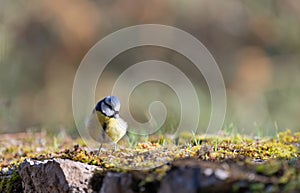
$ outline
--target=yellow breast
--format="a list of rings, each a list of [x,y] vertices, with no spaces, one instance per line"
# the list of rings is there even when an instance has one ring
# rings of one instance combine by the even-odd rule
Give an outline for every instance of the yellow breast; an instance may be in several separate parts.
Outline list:
[[[114,142],[117,143],[126,133],[127,127],[127,123],[120,118],[111,118],[104,115],[100,112],[97,112],[97,115],[101,125],[110,139]]]

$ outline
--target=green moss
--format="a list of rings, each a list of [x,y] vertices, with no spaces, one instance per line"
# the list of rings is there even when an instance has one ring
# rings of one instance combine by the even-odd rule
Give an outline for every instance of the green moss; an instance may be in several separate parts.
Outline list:
[[[6,183],[4,182],[6,182],[5,179],[0,179],[0,192],[4,192],[5,186]]]
[[[280,142],[289,144],[294,143],[299,143],[300,141],[300,132],[293,133],[289,130],[284,131],[286,132],[282,132],[278,133],[277,137],[279,141]]]
[[[170,137],[159,135],[150,136],[142,142],[134,141],[134,146],[129,144],[121,146],[114,152],[112,147],[108,147],[98,155],[94,152],[88,151],[87,147],[80,145],[72,145],[79,140],[66,140],[64,141],[51,139],[48,146],[42,147],[32,139],[28,141],[24,140],[17,145],[7,145],[0,154],[0,160],[3,160],[0,167],[16,167],[26,158],[32,158],[40,160],[55,158],[59,158],[68,159],[94,165],[101,166],[101,177],[106,171],[125,172],[132,172],[131,168],[138,169],[144,169],[145,174],[142,178],[138,178],[138,182],[140,186],[147,186],[160,181],[165,175],[170,168],[172,164],[163,165],[165,163],[184,158],[188,158],[219,162],[233,161],[243,167],[249,167],[252,172],[260,176],[274,179],[271,186],[274,190],[291,189],[300,188],[296,183],[300,180],[299,167],[299,151],[300,133],[292,133],[288,130],[279,134],[274,138],[265,138],[255,139],[248,136],[243,136],[235,133],[233,136],[227,135],[212,136],[191,134],[192,133],[182,133],[178,135],[178,144]],[[14,192],[20,179],[19,174],[15,173],[9,178],[3,178],[0,181],[0,192]],[[252,190],[252,192],[263,192],[264,189],[270,189],[270,186],[263,183],[259,183],[249,182],[247,188]],[[233,189],[238,192],[240,188],[238,182]],[[289,160],[289,165],[283,160]],[[258,160],[260,164],[256,164]]]
[[[264,191],[265,185],[262,183],[254,183],[250,185],[250,190],[251,190],[255,193],[263,193]]]
[[[292,180],[294,180],[294,179],[296,175],[296,170],[293,168],[288,168],[288,169],[286,168],[284,175],[279,178],[279,183],[284,184],[286,184]]]
[[[17,171],[16,171],[10,176],[4,176],[0,181],[0,192],[15,193],[23,192],[22,188],[22,184],[21,178]]]
[[[170,137],[159,135],[155,135],[149,136],[146,142],[140,143],[136,143],[133,147],[127,144],[128,148],[120,147],[117,151],[113,151],[113,147],[108,147],[106,151],[102,151],[100,155],[96,155],[95,152],[89,152],[86,147],[81,145],[69,146],[73,143],[78,142],[78,140],[67,140],[63,141],[53,138],[48,142],[49,146],[41,148],[34,140],[26,141],[22,141],[22,145],[14,146],[8,146],[3,150],[6,154],[1,154],[0,157],[4,162],[0,164],[0,168],[14,165],[16,166],[26,158],[33,158],[41,160],[55,158],[63,158],[99,166],[106,170],[118,170],[120,167],[124,171],[129,168],[145,169],[150,168],[155,168],[167,162],[171,162],[178,159],[190,157],[196,159],[212,161],[221,161],[229,159],[234,160],[239,160],[248,159],[253,161],[258,160],[286,159],[291,160],[299,157],[299,149],[298,145],[300,141],[300,133],[292,133],[288,130],[279,134],[274,138],[266,138],[254,139],[248,136],[243,136],[235,133],[233,136],[227,135],[212,136],[202,135],[198,135],[185,132],[178,135],[180,145],[174,144],[174,140]],[[281,166],[273,163],[269,166],[261,166],[257,168],[257,172],[264,175],[269,176],[276,174]],[[286,181],[284,176],[281,181]],[[157,173],[161,172],[158,169]]]
[[[277,139],[263,138],[257,140],[250,138],[246,136],[237,135],[233,136],[193,136],[191,143],[192,147],[188,147],[186,152],[180,152],[177,157],[186,157],[186,155],[193,157],[199,157],[204,160],[212,160],[235,159],[241,157],[241,156],[253,159],[259,159],[263,160],[274,159],[290,159],[294,158],[299,157],[299,149],[296,144],[300,142],[300,137],[299,133],[292,134],[288,129],[286,132],[279,133]],[[205,153],[201,152],[204,147],[210,147]]]
[[[226,135],[214,136],[198,135],[185,132],[178,135],[180,145],[175,145],[174,140],[162,135],[153,135],[148,137],[148,142],[138,143],[134,146],[126,145],[130,148],[123,148],[119,151],[110,151],[104,152],[99,156],[87,151],[84,146],[77,145],[71,150],[67,148],[64,150],[60,150],[63,144],[68,141],[54,140],[54,138],[49,139],[49,146],[40,152],[36,152],[38,146],[31,138],[27,143],[25,140],[23,145],[13,146],[8,145],[3,154],[4,166],[12,163],[18,165],[19,161],[25,157],[41,159],[47,159],[55,157],[69,159],[95,165],[102,166],[105,168],[114,168],[119,167],[123,163],[126,165],[135,164],[139,167],[150,167],[157,164],[150,160],[151,158],[162,157],[167,161],[171,161],[177,159],[191,157],[207,160],[239,159],[243,157],[254,159],[268,160],[271,159],[290,159],[299,157],[299,148],[297,144],[300,140],[300,133],[292,133],[289,130],[279,133],[275,139],[263,138],[256,140],[247,136],[235,134],[234,136]],[[73,140],[74,143],[79,140]],[[55,147],[52,146],[55,142]],[[67,147],[70,145],[63,145]],[[113,157],[113,159],[108,157]]]
[[[282,192],[297,192],[294,190],[298,190],[297,193],[300,189],[299,180],[299,178],[297,182],[296,180],[290,182],[285,185]]]
[[[262,174],[266,175],[267,176],[271,176],[279,172],[282,167],[282,166],[281,162],[279,162],[275,160],[272,160],[264,164],[258,165],[256,168],[256,172]]]

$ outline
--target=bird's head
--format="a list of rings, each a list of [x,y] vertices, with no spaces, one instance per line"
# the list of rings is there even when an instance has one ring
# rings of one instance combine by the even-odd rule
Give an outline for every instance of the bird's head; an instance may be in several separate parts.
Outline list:
[[[120,104],[120,103],[119,99],[115,96],[109,96],[105,98],[98,102],[95,109],[97,110],[95,111],[100,111],[102,113],[106,116],[111,117],[115,117],[119,116]]]

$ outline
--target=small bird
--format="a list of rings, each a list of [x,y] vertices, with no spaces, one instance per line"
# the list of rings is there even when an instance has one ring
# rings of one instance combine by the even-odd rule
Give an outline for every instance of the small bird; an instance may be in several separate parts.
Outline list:
[[[127,128],[127,124],[124,120],[120,118],[119,113],[120,107],[120,103],[119,99],[115,96],[109,96],[99,101],[93,111],[93,116],[94,118],[96,113],[97,120],[102,128],[92,128],[92,130],[98,129],[97,134],[102,136],[94,136],[97,140],[97,141],[101,143],[98,153],[100,152],[102,145],[102,143],[106,143],[113,142],[114,144],[114,150],[116,150],[116,145],[119,140],[126,134]],[[95,135],[94,131],[91,135]],[[91,123],[92,119],[90,119]]]

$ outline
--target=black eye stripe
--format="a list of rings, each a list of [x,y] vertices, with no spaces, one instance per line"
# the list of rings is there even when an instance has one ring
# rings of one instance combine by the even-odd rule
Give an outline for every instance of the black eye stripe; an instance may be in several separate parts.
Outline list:
[[[101,113],[102,113],[106,116],[112,118],[113,116],[114,118],[116,114],[119,114],[119,111],[115,111],[110,104],[109,104],[104,100],[100,103],[103,103],[109,107],[113,112],[114,110],[114,115],[108,116],[104,111],[103,113],[102,106],[101,107]]]
[[[112,110],[114,110],[112,106],[113,105],[108,104],[105,100],[103,101],[105,105],[106,105]]]

